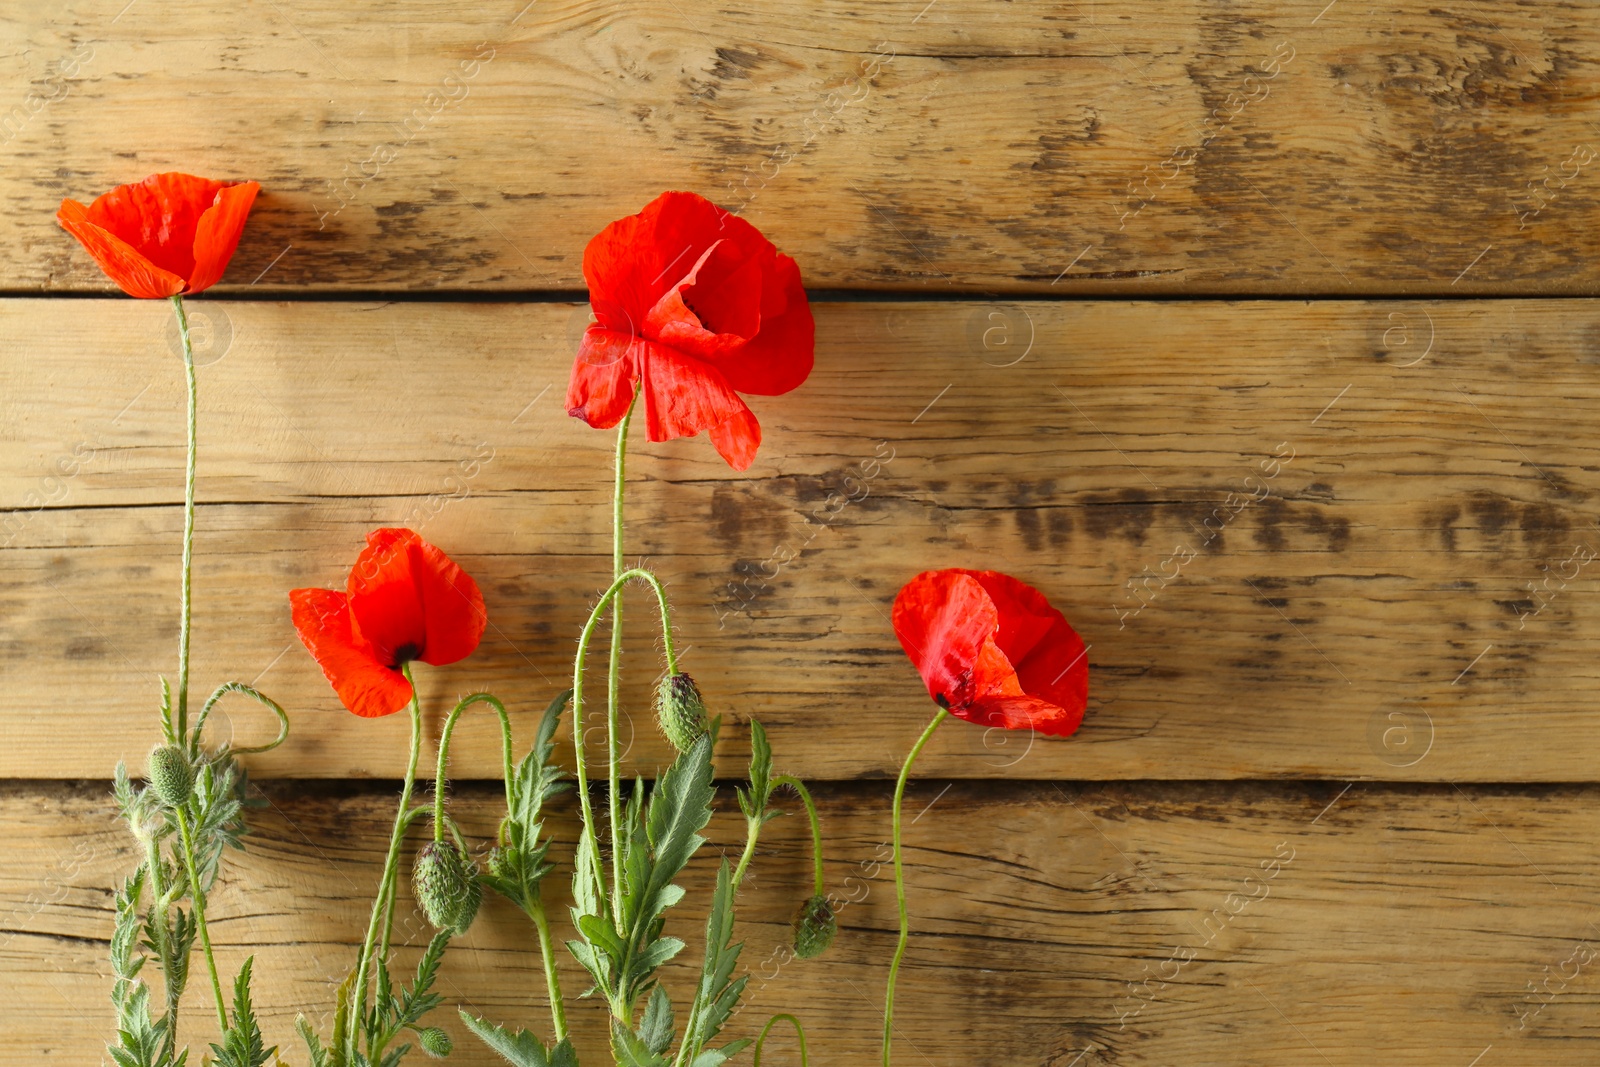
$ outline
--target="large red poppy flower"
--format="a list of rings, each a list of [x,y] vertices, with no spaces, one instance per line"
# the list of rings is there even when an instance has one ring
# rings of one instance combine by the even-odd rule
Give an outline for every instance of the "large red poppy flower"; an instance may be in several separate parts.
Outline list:
[[[1038,590],[1000,572],[951,569],[920,573],[902,588],[894,604],[892,621],[898,639],[922,677],[933,700],[956,716],[981,725],[1012,729],[1031,728],[1046,735],[1069,736],[1079,727],[1087,705],[1088,671],[1084,641]]]
[[[649,439],[656,442],[705,433],[734,470],[747,469],[760,443],[760,424],[739,394],[780,395],[801,385],[813,366],[814,324],[796,262],[778,251],[754,226],[691,192],[666,192],[636,214],[611,223],[587,245],[583,262],[595,321],[585,333],[566,394],[568,412],[597,428],[614,427],[626,414],[636,389],[642,391]]]
[[[87,207],[71,198],[63,201],[57,215],[59,223],[79,241],[124,292],[138,298],[164,298],[183,293],[197,293],[219,282],[237,246],[249,212],[260,186],[255,182],[221,182],[180,173],[160,173],[133,184],[120,186],[101,196]]]
[[[487,622],[483,599],[476,582],[440,550],[409,529],[384,528],[372,532],[349,575],[346,592],[313,588],[291,591],[293,625],[348,710],[365,717],[385,716],[403,709],[413,692],[400,668],[414,659],[436,666],[458,662],[477,648]]]

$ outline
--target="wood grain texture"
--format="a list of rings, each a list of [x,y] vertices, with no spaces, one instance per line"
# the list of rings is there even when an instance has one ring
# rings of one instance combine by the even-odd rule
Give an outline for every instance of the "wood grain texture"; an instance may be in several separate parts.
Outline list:
[[[767,437],[749,474],[732,473],[703,439],[636,446],[630,465],[628,556],[647,559],[669,581],[684,664],[730,721],[728,752],[740,752],[749,716],[767,724],[784,768],[811,778],[891,775],[932,709],[886,621],[895,590],[919,569],[955,565],[1004,569],[1043,588],[1091,644],[1091,708],[1084,728],[1066,741],[949,725],[918,764],[926,776],[1045,778],[1367,777],[1444,780],[1592,780],[1600,723],[1592,713],[1596,603],[1600,310],[1585,301],[1441,303],[845,304],[819,306],[818,369],[798,392],[755,401]],[[295,736],[252,766],[259,775],[399,775],[404,722],[356,720],[341,710],[287,621],[290,588],[341,585],[367,529],[408,524],[456,556],[484,587],[493,625],[471,660],[421,676],[434,728],[455,694],[489,688],[511,703],[523,728],[569,679],[575,637],[609,570],[609,467],[613,438],[565,416],[560,405],[578,310],[561,305],[193,303],[231,347],[202,371],[195,681],[201,695],[229,677],[256,682],[292,710]],[[0,774],[92,778],[152,743],[158,672],[174,669],[182,458],[181,371],[163,345],[164,307],[130,302],[24,301],[0,305],[0,326],[23,358],[8,359],[0,434],[3,604]],[[627,712],[630,758],[647,774],[665,754],[648,711],[656,622],[638,594],[630,598]],[[488,728],[469,729],[457,769],[468,776],[498,772]],[[241,738],[267,729],[250,711],[233,708]],[[65,713],[82,736],[55,740]]]
[[[1404,5],[1376,15],[1354,3],[1219,8],[1204,2],[1046,5],[957,0],[882,5],[682,2],[620,5],[583,0],[384,0],[352,13],[309,0],[259,0],[231,6],[76,0],[0,16],[8,96],[0,99],[0,290],[105,291],[105,279],[52,221],[57,205],[167,168],[263,182],[265,189],[226,286],[276,290],[581,290],[580,251],[593,232],[667,188],[695,188],[752,220],[797,258],[810,286],[1048,291],[1054,293],[1596,293],[1600,129],[1594,118],[1600,28],[1584,3]]]
[[[1096,786],[923,782],[908,795],[907,878],[914,930],[899,993],[897,1063],[1034,1067],[1307,1063],[1465,1066],[1492,1044],[1492,1063],[1540,1067],[1592,1063],[1600,1046],[1596,1017],[1593,841],[1600,830],[1600,798],[1592,787],[1463,788],[1451,786],[1151,783]],[[0,789],[0,820],[8,829],[8,862],[0,872],[6,1063],[95,1062],[110,1021],[106,956],[110,886],[132,859],[100,784],[10,784]],[[230,972],[253,952],[264,1028],[292,1054],[294,1014],[320,1018],[351,959],[380,861],[394,797],[387,791],[272,783],[248,852],[233,860],[211,907],[222,966]],[[894,938],[894,899],[887,865],[887,784],[828,786],[820,793],[831,886],[843,903],[839,943],[822,960],[782,963],[788,923],[810,877],[803,818],[771,824],[739,914],[751,994],[731,1033],[753,1035],[770,1012],[797,1010],[807,1024],[814,1064],[875,1064],[883,981]],[[438,1021],[455,1035],[462,1067],[493,1063],[454,1017],[454,1005],[547,1029],[535,944],[518,913],[496,900],[446,959]],[[743,840],[736,811],[712,822],[711,843],[683,881],[691,895],[670,928],[693,944],[716,856]],[[471,834],[491,827],[497,800],[493,787],[469,787],[454,803]],[[205,981],[197,974],[187,1000],[190,1040],[210,1029]],[[682,998],[693,948],[663,978],[670,994]],[[592,1047],[598,1005],[585,1002],[574,1026]],[[565,900],[568,843],[550,890]],[[413,944],[425,939],[420,918],[401,908]],[[769,1048],[765,1063],[797,1062]]]

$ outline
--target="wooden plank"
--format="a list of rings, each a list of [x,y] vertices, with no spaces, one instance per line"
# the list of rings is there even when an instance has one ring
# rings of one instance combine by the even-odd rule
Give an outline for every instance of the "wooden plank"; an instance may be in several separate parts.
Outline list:
[[[1593,839],[1600,830],[1600,798],[1593,787],[1482,788],[1315,784],[942,785],[919,782],[908,797],[908,896],[914,931],[899,988],[897,1063],[1018,1065],[1369,1064],[1378,1048],[1386,1065],[1462,1067],[1491,1046],[1494,1064],[1592,1064],[1600,1045],[1596,1020]],[[8,990],[6,1029],[15,1062],[94,1062],[108,1027],[108,887],[132,862],[132,841],[115,826],[103,784],[11,784],[0,789],[0,816],[11,854],[0,874],[0,970]],[[249,851],[232,860],[212,908],[222,967],[231,971],[252,952],[266,1036],[294,1052],[293,1015],[321,1016],[349,962],[378,871],[393,800],[390,792],[272,784]],[[739,915],[751,995],[731,1034],[753,1035],[770,1012],[797,1011],[807,1024],[814,1063],[875,1063],[882,987],[894,938],[895,904],[887,866],[887,784],[827,786],[821,793],[831,883],[844,903],[838,944],[820,961],[782,963],[788,921],[810,878],[802,818],[771,824]],[[524,920],[496,900],[446,959],[440,1021],[460,1041],[453,1063],[491,1064],[454,1018],[454,1005],[545,1029],[536,951]],[[744,834],[734,811],[712,823],[711,843],[683,881],[691,895],[669,928],[695,945],[700,903],[719,852],[736,850]],[[469,787],[455,802],[472,835],[493,825],[495,789]],[[197,975],[187,1002],[190,1039],[210,1029],[204,979]],[[571,823],[561,818],[552,894],[564,901]],[[663,978],[671,995],[683,997],[694,947]],[[574,1025],[594,1048],[597,1004],[585,1001]],[[422,920],[400,910],[415,944]]]
[[[934,776],[1042,778],[1368,777],[1443,780],[1591,780],[1600,724],[1593,715],[1597,457],[1600,309],[1586,301],[1411,303],[822,304],[818,370],[800,391],[755,401],[767,438],[749,474],[730,472],[704,440],[637,445],[631,465],[629,556],[647,558],[670,583],[683,662],[730,721],[729,753],[740,752],[749,716],[765,722],[788,769],[813,778],[891,775],[932,709],[886,622],[895,590],[921,568],[956,565],[1003,568],[1044,588],[1091,644],[1091,709],[1084,729],[1065,742],[952,725],[935,737],[918,770]],[[205,304],[234,342],[203,374],[194,682],[202,694],[228,677],[257,682],[293,711],[295,736],[255,773],[333,777],[400,774],[403,721],[358,722],[340,709],[288,625],[287,590],[341,584],[367,529],[410,524],[460,559],[485,589],[493,626],[473,659],[422,676],[433,725],[455,693],[492,689],[527,723],[570,678],[573,640],[609,571],[609,434],[590,430],[560,410],[575,311],[562,305]],[[9,350],[0,434],[3,598],[0,775],[94,778],[152,743],[158,672],[173,672],[182,455],[180,370],[162,342],[164,308],[125,301],[0,304]],[[665,753],[647,711],[655,629],[635,596],[625,708],[633,760],[648,774]],[[489,731],[476,729],[460,754],[465,775],[498,773]],[[1033,347],[1009,367],[981,339],[1002,320]],[[63,746],[55,733],[68,708],[82,734]],[[266,726],[237,708],[241,737]]]
[[[1600,29],[1584,4],[1505,5],[1488,0],[1394,9],[1379,19],[1351,4],[1219,11],[1203,2],[1002,6],[975,0],[864,6],[848,2],[723,4],[704,0],[626,7],[584,0],[463,4],[399,0],[367,5],[360,20],[314,0],[173,8],[114,0],[73,0],[0,18],[0,46],[12,88],[0,105],[0,290],[105,291],[105,280],[52,221],[57,205],[166,168],[261,180],[266,188],[229,278],[228,288],[468,291],[581,288],[581,248],[596,230],[667,188],[694,188],[752,219],[799,260],[809,285],[1105,293],[1595,293],[1599,269],[1585,237],[1600,223],[1593,110]]]

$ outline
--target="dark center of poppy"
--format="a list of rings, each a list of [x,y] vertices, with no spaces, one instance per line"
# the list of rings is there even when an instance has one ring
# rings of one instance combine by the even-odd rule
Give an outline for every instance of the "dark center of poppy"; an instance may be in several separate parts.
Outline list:
[[[695,315],[700,322],[702,328],[709,332],[714,333],[718,332],[707,319],[706,315],[692,304],[691,304],[686,295],[683,298],[684,305]]]
[[[393,662],[390,669],[398,669],[405,664],[418,658],[422,650],[420,645],[413,643],[408,643],[396,649],[393,655]]]
[[[945,694],[941,693],[936,696],[935,699],[936,704],[943,709],[948,711],[950,707],[950,703]]]

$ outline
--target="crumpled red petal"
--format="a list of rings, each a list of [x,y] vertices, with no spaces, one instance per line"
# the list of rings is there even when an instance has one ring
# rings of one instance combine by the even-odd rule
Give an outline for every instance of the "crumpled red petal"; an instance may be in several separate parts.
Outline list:
[[[753,460],[759,441],[759,428],[747,406],[716,369],[662,344],[650,342],[644,346],[642,387],[649,440],[658,442],[714,430],[717,448],[735,469],[745,470]]]
[[[582,419],[592,427],[605,429],[617,425],[626,414],[638,379],[634,349],[643,344],[630,334],[611,330],[592,324],[585,332],[571,375],[566,400],[568,414]]]
[[[717,450],[737,470],[751,465],[761,438],[758,420],[738,394],[776,395],[797,387],[812,371],[815,329],[796,263],[773,246],[754,226],[693,193],[667,191],[636,214],[609,224],[585,249],[584,270],[596,323],[586,335],[568,389],[568,412],[596,427],[611,427],[624,416],[634,382],[644,394],[650,440],[659,441],[706,432]],[[608,333],[635,337],[630,367],[617,366],[622,341],[603,336]]]
[[[68,199],[63,201],[57,216],[58,222],[80,242],[111,280],[130,296],[145,299],[167,298],[183,291],[185,280],[177,275],[157,267],[124,240],[89,220],[89,209],[79,202]]]
[[[349,576],[347,588],[357,633],[370,644],[376,657],[392,666],[413,658],[436,666],[460,661],[477,647],[486,626],[486,614],[479,586],[442,552],[408,529],[386,528],[373,531]]]
[[[904,587],[896,600],[893,619],[897,635],[934,698],[957,716],[982,725],[1012,729],[1029,728],[1048,735],[1068,736],[1080,726],[1087,705],[1088,667],[1083,640],[1037,590],[1001,572],[953,569],[921,573]]]
[[[293,620],[296,631],[347,709],[361,717],[379,717],[395,713],[405,707],[411,698],[411,687],[402,674],[376,659],[369,645],[355,633],[347,595],[334,590],[310,588],[290,592]]]
[[[189,293],[201,292],[221,280],[240,240],[249,213],[260,188],[259,183],[252,181],[224,187],[216,194],[214,204],[200,216],[193,242],[194,268],[189,278],[187,289]]]

